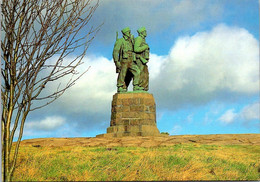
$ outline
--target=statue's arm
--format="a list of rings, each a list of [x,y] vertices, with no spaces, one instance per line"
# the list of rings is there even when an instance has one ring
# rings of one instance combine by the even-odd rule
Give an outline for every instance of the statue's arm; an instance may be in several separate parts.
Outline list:
[[[121,68],[121,64],[119,58],[120,60],[120,53],[122,45],[122,41],[120,40],[121,39],[117,40],[114,46],[113,53],[113,59],[117,69],[116,72],[119,73],[119,71]]]
[[[146,44],[142,46],[141,47],[142,41],[143,41],[141,37],[137,37],[135,40],[134,48],[134,52],[139,53],[143,52],[144,51],[150,47]]]
[[[119,54],[122,42],[123,41],[117,40],[114,46],[113,52],[113,56],[112,54],[115,63],[119,61]]]

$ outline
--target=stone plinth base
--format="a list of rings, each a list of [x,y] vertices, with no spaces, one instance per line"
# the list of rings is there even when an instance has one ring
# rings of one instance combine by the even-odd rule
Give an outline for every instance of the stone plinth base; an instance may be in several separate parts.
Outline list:
[[[146,93],[138,93],[132,92],[134,93],[117,93],[113,96],[111,117],[110,126],[107,130],[107,134],[98,135],[97,137],[113,137],[134,136],[158,136],[161,134],[157,128],[156,123],[156,108],[154,99],[152,94]]]

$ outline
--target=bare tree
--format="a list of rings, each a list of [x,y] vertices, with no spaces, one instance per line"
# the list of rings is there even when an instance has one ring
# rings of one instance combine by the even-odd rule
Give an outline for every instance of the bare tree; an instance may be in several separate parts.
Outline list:
[[[89,26],[91,17],[98,6],[98,1],[93,2],[90,0],[2,0],[1,8],[2,14],[1,25],[2,23],[1,58],[1,68],[2,77],[1,81],[2,115],[2,154],[3,158],[2,175],[3,181],[10,181],[15,167],[20,143],[23,133],[25,121],[30,111],[42,108],[55,100],[59,97],[69,88],[88,70],[80,74],[76,69],[83,63],[82,59],[86,52],[90,43],[98,31],[101,26],[93,27]],[[44,92],[51,82],[59,80],[66,77],[67,84],[57,84],[57,88],[51,92]],[[77,53],[77,56],[69,59],[70,61],[65,60],[72,52]],[[19,135],[16,143],[13,143],[16,129]]]

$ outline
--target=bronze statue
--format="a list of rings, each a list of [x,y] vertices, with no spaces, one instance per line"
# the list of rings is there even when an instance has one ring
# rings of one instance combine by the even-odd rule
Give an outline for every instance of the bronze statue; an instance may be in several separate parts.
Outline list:
[[[131,79],[131,77],[127,74],[129,70],[129,72],[133,75],[133,89],[134,91],[143,90],[143,88],[139,87],[140,77],[140,70],[136,63],[135,55],[134,50],[134,39],[128,26],[121,31],[123,35],[123,38],[117,40],[114,46],[113,53],[113,57],[116,67],[117,73],[120,73],[118,74],[117,85],[117,90],[119,93],[123,92],[127,92],[127,88]]]

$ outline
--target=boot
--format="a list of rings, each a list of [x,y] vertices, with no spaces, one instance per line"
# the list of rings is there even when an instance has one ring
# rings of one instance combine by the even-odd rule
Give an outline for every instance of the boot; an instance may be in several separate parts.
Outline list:
[[[133,91],[143,91],[145,89],[142,87],[138,86],[134,86]]]
[[[122,87],[118,87],[117,91],[118,93],[122,93],[127,92],[127,89],[126,89]]]

